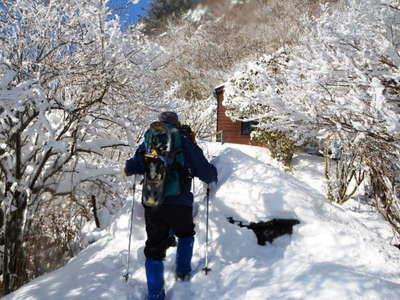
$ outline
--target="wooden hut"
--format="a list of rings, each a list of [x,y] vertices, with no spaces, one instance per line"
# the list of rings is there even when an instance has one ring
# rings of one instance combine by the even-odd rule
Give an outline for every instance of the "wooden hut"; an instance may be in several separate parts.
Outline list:
[[[226,108],[222,104],[223,99],[224,95],[224,86],[220,86],[214,89],[214,95],[217,100],[217,132],[221,133],[217,136],[217,141],[221,141],[223,138],[223,142],[232,143],[253,145],[257,145],[257,143],[251,141],[250,134],[253,129],[254,122],[248,122],[234,121],[226,116]]]

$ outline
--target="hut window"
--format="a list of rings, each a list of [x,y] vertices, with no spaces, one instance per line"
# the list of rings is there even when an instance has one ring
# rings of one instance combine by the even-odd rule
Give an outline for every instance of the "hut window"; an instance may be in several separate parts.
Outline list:
[[[253,127],[259,123],[256,121],[250,121],[248,122],[241,122],[241,135],[246,136],[250,136],[250,134],[255,128]]]

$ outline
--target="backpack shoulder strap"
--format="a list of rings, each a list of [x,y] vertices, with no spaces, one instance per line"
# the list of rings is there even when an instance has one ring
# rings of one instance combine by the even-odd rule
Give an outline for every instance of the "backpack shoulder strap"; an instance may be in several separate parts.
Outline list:
[[[195,139],[195,135],[190,126],[188,125],[180,125],[179,130],[180,134],[191,141],[191,142],[196,143]]]

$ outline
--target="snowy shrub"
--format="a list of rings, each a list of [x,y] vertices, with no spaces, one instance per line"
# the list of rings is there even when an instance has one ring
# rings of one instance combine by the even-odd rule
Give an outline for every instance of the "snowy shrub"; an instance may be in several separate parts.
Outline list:
[[[39,219],[34,222],[30,231],[26,238],[26,243],[33,246],[26,249],[24,260],[22,263],[27,271],[25,280],[27,281],[33,278],[62,266],[70,259],[68,258],[75,256],[80,248],[77,238],[79,235],[80,229],[74,221],[76,216],[71,215],[72,211],[66,208],[62,209],[58,208],[59,209],[47,210],[46,214],[42,214]]]
[[[353,196],[364,179],[365,171],[362,167],[361,157],[357,150],[357,145],[347,145],[347,148],[342,144],[336,144],[332,147],[329,145],[332,144],[332,140],[326,139],[324,147],[324,154],[325,176],[327,180],[327,196],[330,201],[342,204],[349,200]]]
[[[281,162],[286,166],[290,166],[295,150],[295,146],[296,142],[289,139],[285,133],[281,131],[264,129],[256,129],[252,134],[252,139],[255,141],[264,145],[270,150],[272,158],[276,159]]]

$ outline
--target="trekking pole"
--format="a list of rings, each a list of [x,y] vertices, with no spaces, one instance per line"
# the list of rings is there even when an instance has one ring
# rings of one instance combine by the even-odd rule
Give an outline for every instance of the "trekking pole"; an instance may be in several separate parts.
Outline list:
[[[133,191],[133,197],[131,209],[130,218],[130,230],[129,237],[128,252],[128,256],[127,271],[125,275],[122,276],[125,278],[125,281],[128,281],[129,276],[130,258],[131,244],[131,240],[133,225],[133,220],[134,204],[135,200],[136,184],[136,175],[134,176]]]
[[[205,273],[206,276],[210,270],[211,272],[211,270],[208,266],[208,231],[209,223],[209,203],[210,189],[209,185],[207,185],[206,204],[206,236],[205,255],[205,265],[203,269],[202,269]]]

